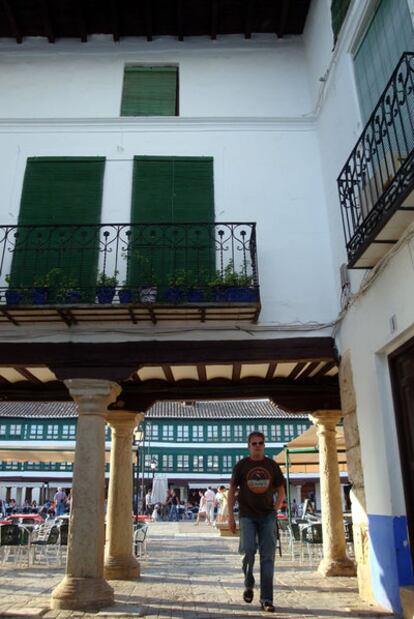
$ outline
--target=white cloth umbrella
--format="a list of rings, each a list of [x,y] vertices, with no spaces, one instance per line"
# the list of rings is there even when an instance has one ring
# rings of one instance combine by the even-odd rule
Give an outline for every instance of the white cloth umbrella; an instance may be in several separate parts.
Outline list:
[[[153,480],[152,490],[151,495],[151,504],[153,505],[157,503],[164,503],[165,501],[168,489],[168,479],[163,477],[156,476]]]

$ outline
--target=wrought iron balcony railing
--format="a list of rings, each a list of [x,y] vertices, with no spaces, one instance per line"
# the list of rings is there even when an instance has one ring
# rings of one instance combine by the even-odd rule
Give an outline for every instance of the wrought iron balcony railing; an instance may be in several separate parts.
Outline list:
[[[368,122],[338,178],[338,184],[344,230],[350,267],[372,267],[385,253],[412,220],[412,208],[414,204],[407,200],[414,186],[414,53],[407,52],[403,54]]]
[[[0,238],[0,303],[9,306],[42,304],[51,305],[106,304],[228,304],[259,303],[255,223],[203,223],[157,224],[48,225],[2,226]]]

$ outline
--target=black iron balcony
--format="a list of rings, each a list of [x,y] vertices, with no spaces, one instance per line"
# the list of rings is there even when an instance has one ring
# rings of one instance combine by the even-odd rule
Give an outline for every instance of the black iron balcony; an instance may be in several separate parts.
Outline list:
[[[414,220],[414,142],[414,53],[403,54],[367,124],[338,178],[339,192],[349,265],[354,268],[369,268],[374,266],[401,237],[404,231]]]
[[[14,323],[63,320],[68,324],[97,320],[126,320],[134,322],[168,320],[257,320],[260,309],[255,223],[201,223],[157,224],[46,225],[2,226],[0,240],[0,323],[10,321]]]

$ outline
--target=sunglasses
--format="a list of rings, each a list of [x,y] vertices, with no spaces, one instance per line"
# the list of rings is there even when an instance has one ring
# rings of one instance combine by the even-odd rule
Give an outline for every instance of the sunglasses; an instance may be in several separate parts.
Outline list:
[[[264,445],[264,441],[260,441],[256,442],[251,442],[252,447],[253,446]]]

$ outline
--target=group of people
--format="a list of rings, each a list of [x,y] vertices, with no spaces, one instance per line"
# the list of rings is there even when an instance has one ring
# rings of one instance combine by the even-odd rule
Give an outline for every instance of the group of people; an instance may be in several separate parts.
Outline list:
[[[10,515],[17,514],[40,514],[45,518],[54,518],[70,511],[71,495],[66,493],[61,487],[59,487],[52,500],[45,500],[40,506],[34,499],[31,503],[26,500],[22,505],[18,505],[15,499],[11,498],[7,500],[0,500],[0,517],[3,518]]]
[[[217,522],[223,522],[227,520],[228,510],[228,493],[225,486],[221,485],[215,493],[210,485],[206,491],[199,491],[200,501],[196,520],[195,524],[198,525],[200,523],[200,519],[205,517],[205,521],[207,525],[213,525]]]

